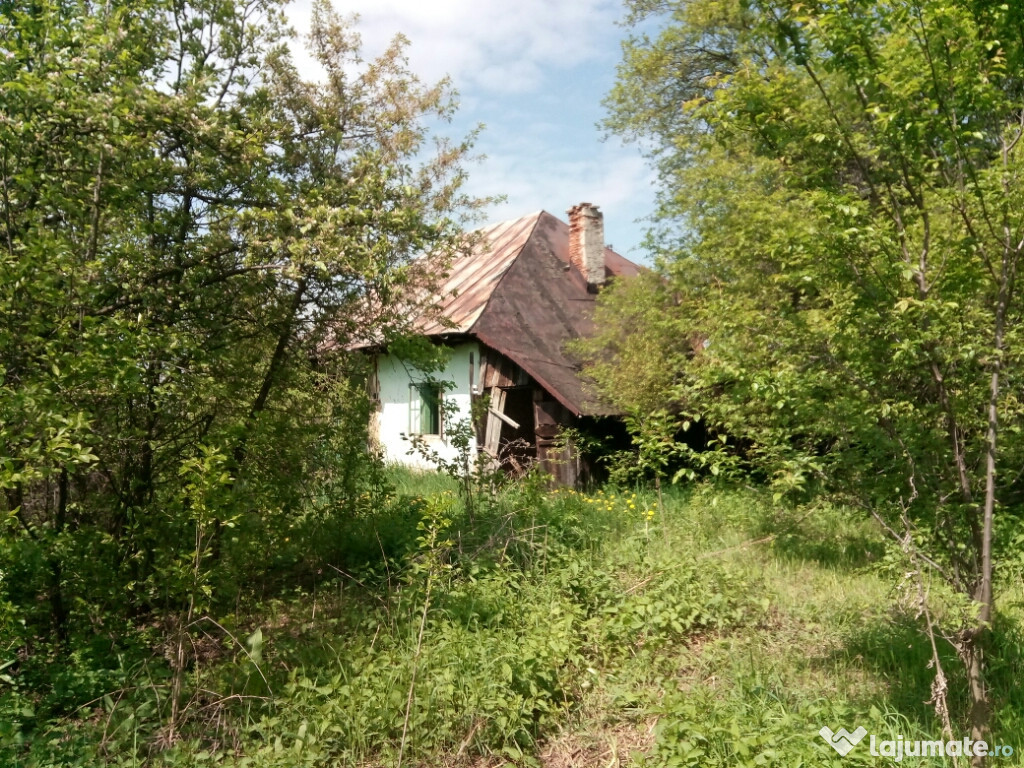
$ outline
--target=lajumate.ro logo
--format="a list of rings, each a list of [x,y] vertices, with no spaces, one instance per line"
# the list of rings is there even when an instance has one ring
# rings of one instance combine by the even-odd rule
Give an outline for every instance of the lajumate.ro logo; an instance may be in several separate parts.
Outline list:
[[[900,735],[894,739],[880,740],[872,733],[869,740],[868,749],[872,756],[892,758],[896,762],[902,761],[905,757],[962,756],[968,757],[975,756],[1001,757],[1014,755],[1014,748],[1009,745],[996,745],[990,746],[985,740],[972,740],[967,737],[957,740],[909,740]],[[819,730],[819,735],[842,756],[847,756],[868,734],[867,730],[861,726],[850,732],[843,728],[834,731],[826,725]]]

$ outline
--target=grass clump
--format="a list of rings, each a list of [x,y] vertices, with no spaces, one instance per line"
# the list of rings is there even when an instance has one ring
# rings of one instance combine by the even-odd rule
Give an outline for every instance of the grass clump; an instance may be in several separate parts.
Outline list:
[[[889,554],[878,532],[846,509],[828,504],[783,507],[755,489],[669,489],[662,504],[642,489],[549,490],[535,477],[464,501],[465,488],[445,477],[402,472],[363,500],[365,510],[321,535],[293,589],[240,601],[236,611],[198,625],[185,709],[173,739],[168,735],[168,675],[163,649],[149,657],[136,653],[95,691],[69,692],[65,712],[34,739],[4,742],[3,765],[111,765],[280,767],[474,765],[607,765],[667,768],[682,766],[856,766],[875,760],[864,747],[842,758],[816,734],[820,727],[866,727],[880,738],[938,738],[942,729],[928,703],[931,678],[927,641],[891,589]],[[1008,616],[992,661],[1001,733],[1020,723],[1021,703],[1013,681],[1020,659],[1019,624]],[[33,702],[6,691],[0,702],[15,717]]]

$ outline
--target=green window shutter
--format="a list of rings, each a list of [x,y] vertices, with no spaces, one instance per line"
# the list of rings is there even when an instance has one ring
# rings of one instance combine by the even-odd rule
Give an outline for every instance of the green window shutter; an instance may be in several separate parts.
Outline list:
[[[417,386],[419,404],[418,425],[420,434],[440,434],[440,389],[437,385],[426,383]]]

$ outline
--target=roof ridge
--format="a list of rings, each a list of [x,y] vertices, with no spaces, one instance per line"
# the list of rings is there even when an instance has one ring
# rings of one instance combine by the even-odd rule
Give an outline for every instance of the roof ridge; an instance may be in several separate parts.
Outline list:
[[[495,283],[487,298],[473,323],[466,329],[465,333],[473,333],[474,329],[486,313],[489,306],[500,286],[512,269],[515,263],[520,257],[536,231],[541,217],[547,212],[542,209],[535,213],[526,215],[515,220],[510,220],[509,224],[528,218],[533,217],[533,225],[523,243]]]
[[[539,218],[541,214],[546,214],[550,216],[553,215],[544,209],[537,209],[512,219],[505,219],[498,221],[493,221],[476,228],[470,232],[481,232],[506,225],[511,225],[522,220],[532,218]]]

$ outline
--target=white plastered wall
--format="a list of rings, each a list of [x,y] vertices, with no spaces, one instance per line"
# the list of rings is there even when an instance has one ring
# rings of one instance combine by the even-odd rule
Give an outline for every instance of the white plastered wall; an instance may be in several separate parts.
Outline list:
[[[429,377],[391,354],[380,354],[377,359],[377,374],[379,389],[380,408],[376,422],[378,431],[377,440],[384,453],[384,460],[423,469],[434,468],[431,463],[416,453],[409,454],[412,444],[406,436],[418,427],[418,421],[410,414],[413,400],[410,390],[413,385],[427,381]],[[468,341],[453,348],[450,358],[444,370],[432,373],[430,379],[449,382],[453,385],[443,393],[443,401],[450,407],[454,402],[455,410],[443,427],[441,435],[424,435],[425,443],[440,456],[448,461],[458,458],[456,449],[447,441],[445,434],[452,424],[471,418],[471,386],[478,381],[480,356],[478,344]],[[474,439],[469,449],[475,456],[476,446]]]

